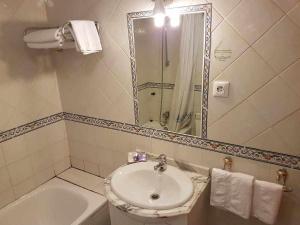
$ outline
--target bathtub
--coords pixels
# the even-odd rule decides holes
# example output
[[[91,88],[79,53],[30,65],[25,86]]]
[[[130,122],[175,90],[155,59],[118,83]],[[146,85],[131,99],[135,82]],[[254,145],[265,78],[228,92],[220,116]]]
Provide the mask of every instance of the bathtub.
[[[107,201],[104,197],[57,178],[53,178],[53,179],[42,185],[35,190],[0,210],[0,225],[110,225]]]

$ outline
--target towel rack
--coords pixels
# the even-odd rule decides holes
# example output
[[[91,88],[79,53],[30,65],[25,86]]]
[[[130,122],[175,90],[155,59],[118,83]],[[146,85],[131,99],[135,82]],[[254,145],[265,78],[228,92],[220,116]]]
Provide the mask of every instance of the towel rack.
[[[226,170],[230,171],[232,167],[232,164],[233,162],[231,157],[228,156],[223,159],[224,163],[223,169]]]
[[[278,170],[277,173],[277,183],[279,184],[281,183],[283,187],[283,191],[286,192],[291,192],[294,190],[290,187],[286,186],[286,179],[287,181],[288,174],[287,170],[284,168],[282,168]]]
[[[66,29],[68,26],[71,27],[71,22],[66,22],[66,23],[59,27],[57,26],[38,27],[29,27],[24,30],[24,36],[34,31],[40,30],[51,29],[60,29],[62,35],[65,41],[74,41],[74,40],[71,34],[70,30]],[[99,37],[100,35],[100,26],[98,21],[94,21],[98,32]]]
[[[286,192],[292,192],[293,190],[292,188],[287,186],[286,183],[288,176],[288,171],[284,168],[280,168],[282,169],[277,170],[277,183],[282,185],[283,187],[283,191]],[[226,170],[231,171],[232,166],[233,162],[232,158],[229,156],[228,156],[223,159],[224,163],[223,169]]]

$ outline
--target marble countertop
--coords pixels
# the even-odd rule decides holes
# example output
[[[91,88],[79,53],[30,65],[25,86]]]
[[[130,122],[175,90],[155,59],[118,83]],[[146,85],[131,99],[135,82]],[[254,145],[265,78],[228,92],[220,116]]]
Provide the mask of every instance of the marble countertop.
[[[111,188],[111,175],[106,178],[104,182],[104,187],[105,195],[109,202],[121,211],[135,215],[143,217],[159,218],[163,218],[180,215],[187,214],[191,211],[201,194],[207,186],[209,182],[209,177],[195,172],[185,170],[181,170],[186,173],[191,179],[193,183],[194,187],[194,191],[192,197],[184,205],[172,209],[164,210],[157,210],[141,208],[130,204],[122,200],[114,194]],[[178,165],[172,165],[180,169],[181,169]]]

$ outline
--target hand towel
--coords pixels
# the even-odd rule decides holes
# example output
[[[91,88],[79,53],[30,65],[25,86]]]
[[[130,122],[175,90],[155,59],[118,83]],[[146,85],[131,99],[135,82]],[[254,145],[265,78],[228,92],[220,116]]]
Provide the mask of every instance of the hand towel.
[[[276,220],[280,205],[282,196],[282,192],[283,190],[281,185],[273,183],[262,181],[256,180],[254,184],[254,193],[253,200],[252,215],[263,222],[267,224],[274,224]]]
[[[246,174],[238,173],[232,173],[230,180],[230,186],[227,201],[225,207],[227,210],[235,214],[240,216],[245,219],[249,219],[250,218],[252,202],[252,198],[254,181],[254,177]]]
[[[24,36],[24,41],[27,43],[37,43],[50,42],[54,42],[58,41],[62,39],[60,31],[58,28],[53,28],[55,29],[44,29],[31,32]]]
[[[87,54],[95,53],[100,51],[103,49],[102,48],[99,36],[96,25],[94,21],[80,20],[73,20],[71,21],[70,22],[72,27],[71,31],[73,35],[73,37],[76,43],[77,49],[79,51],[86,55]]]
[[[225,170],[223,170],[214,168],[212,169],[211,180],[211,193],[210,202],[211,206],[222,207],[220,208],[225,208],[227,200],[227,195],[229,191],[230,185],[230,181],[232,173]]]

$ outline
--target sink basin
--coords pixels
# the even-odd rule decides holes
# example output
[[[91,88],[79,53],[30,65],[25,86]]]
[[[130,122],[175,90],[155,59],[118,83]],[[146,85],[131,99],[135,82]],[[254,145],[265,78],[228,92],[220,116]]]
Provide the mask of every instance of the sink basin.
[[[111,181],[111,187],[113,192],[122,200],[132,205],[148,209],[154,209],[159,210],[175,208],[183,204],[189,200],[193,193],[193,184],[190,178],[182,171],[172,166],[168,165],[166,171],[162,172],[154,171],[154,167],[158,162],[144,162],[142,163],[137,163],[121,167],[113,173]]]

